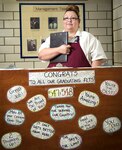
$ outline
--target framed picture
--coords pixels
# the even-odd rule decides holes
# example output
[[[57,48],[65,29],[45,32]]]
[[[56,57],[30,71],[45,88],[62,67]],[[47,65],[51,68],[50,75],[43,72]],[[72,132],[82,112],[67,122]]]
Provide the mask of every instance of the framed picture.
[[[20,50],[21,58],[37,58],[38,56],[38,50],[40,46],[50,34],[51,33],[55,32],[59,32],[63,31],[63,23],[62,25],[63,20],[63,16],[67,5],[72,4],[79,6],[80,12],[80,21],[81,19],[80,26],[80,30],[85,30],[85,4],[83,3],[40,3],[19,3],[20,17]]]
[[[40,27],[40,18],[38,17],[30,17],[30,25],[31,29],[39,29]]]
[[[49,17],[48,20],[48,29],[57,29],[58,27],[58,23],[57,19],[59,18],[56,17]]]
[[[27,51],[37,51],[37,48],[36,39],[27,39]]]

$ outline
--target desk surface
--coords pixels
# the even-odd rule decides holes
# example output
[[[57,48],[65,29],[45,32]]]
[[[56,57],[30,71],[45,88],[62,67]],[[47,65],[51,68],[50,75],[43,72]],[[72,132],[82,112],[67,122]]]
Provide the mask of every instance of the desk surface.
[[[118,150],[122,149],[122,129],[121,125],[122,119],[122,67],[111,67],[107,68],[79,68],[75,69],[71,68],[58,69],[36,70],[0,70],[0,118],[0,138],[4,144],[0,144],[0,150],[16,147],[16,150],[24,150],[29,148],[29,150],[43,150],[47,149],[54,150],[66,149],[89,150]],[[93,116],[89,116],[90,113]],[[105,130],[103,127],[104,123]]]

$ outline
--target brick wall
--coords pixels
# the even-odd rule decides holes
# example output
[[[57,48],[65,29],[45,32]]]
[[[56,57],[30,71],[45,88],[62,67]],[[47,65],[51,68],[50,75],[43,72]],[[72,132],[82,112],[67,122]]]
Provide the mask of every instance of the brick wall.
[[[113,35],[114,45],[114,65],[122,65],[122,0],[113,0],[113,31],[114,37]]]
[[[103,1],[95,0],[89,0],[86,4],[86,30],[88,31],[97,37],[100,41],[101,42],[104,49],[108,58],[108,64],[111,65],[113,64],[112,51],[112,9],[111,0],[106,0],[108,1],[102,0]]]
[[[19,4],[20,3],[15,0],[0,0],[0,68],[6,68],[12,65],[14,65],[18,68],[45,68],[47,64],[42,64],[38,59],[38,58],[30,59],[26,59],[20,58],[20,37],[19,16]],[[113,60],[112,57],[112,11],[111,0],[101,0],[103,1],[97,0],[90,0],[85,2],[86,27],[86,31],[88,31],[95,35],[101,42],[104,49],[109,60],[108,62],[111,66]],[[77,2],[79,1],[74,1]]]

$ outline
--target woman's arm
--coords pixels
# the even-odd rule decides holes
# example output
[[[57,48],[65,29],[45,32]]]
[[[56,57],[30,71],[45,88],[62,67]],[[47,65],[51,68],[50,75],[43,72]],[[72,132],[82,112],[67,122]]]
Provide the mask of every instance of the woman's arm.
[[[70,50],[71,45],[70,47],[70,45],[64,45],[66,44],[59,46],[60,47],[52,48],[45,48],[40,51],[39,50],[38,57],[40,60],[46,60],[44,61],[49,60],[60,54],[69,54]]]
[[[99,60],[97,60],[93,61],[91,66],[93,67],[102,66],[104,65],[105,61],[106,60],[101,59]]]

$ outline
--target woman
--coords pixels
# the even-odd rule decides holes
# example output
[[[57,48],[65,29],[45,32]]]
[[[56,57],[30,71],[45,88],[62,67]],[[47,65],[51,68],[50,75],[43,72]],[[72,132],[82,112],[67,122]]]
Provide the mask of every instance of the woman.
[[[50,37],[48,37],[44,43],[40,47],[38,56],[40,60],[48,61],[57,56],[61,54],[67,54],[68,56],[68,61],[63,63],[59,63],[62,65],[60,66],[75,67],[94,67],[103,65],[107,58],[102,47],[100,42],[91,34],[85,31],[80,32],[79,29],[80,23],[79,10],[78,6],[74,5],[69,5],[66,9],[65,14],[64,12],[63,22],[64,32],[68,32],[68,39],[69,43],[70,44],[66,45],[65,44],[55,48],[50,48]],[[50,63],[48,67],[54,67],[58,65],[57,63]]]

